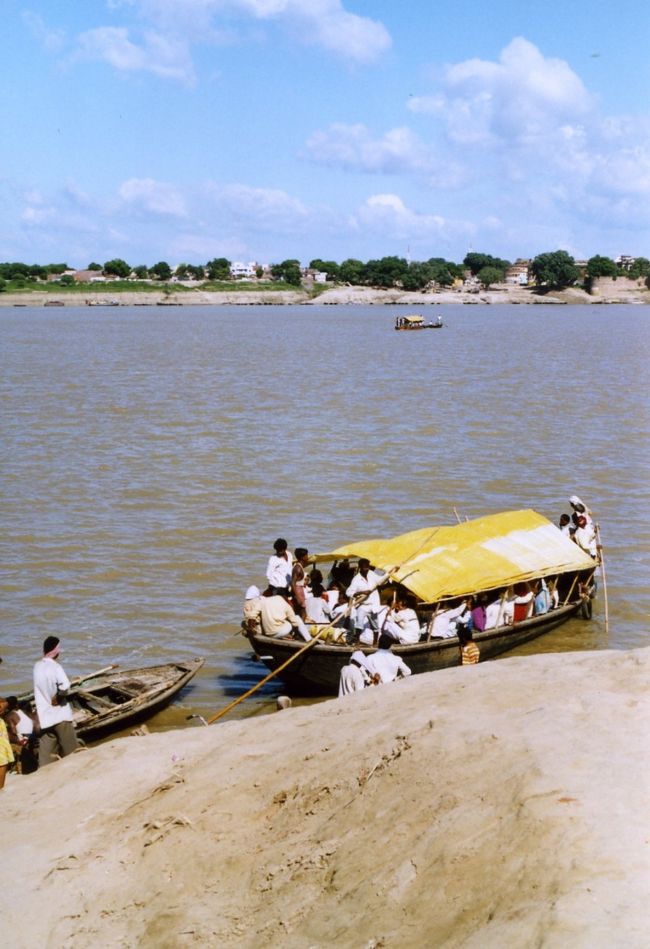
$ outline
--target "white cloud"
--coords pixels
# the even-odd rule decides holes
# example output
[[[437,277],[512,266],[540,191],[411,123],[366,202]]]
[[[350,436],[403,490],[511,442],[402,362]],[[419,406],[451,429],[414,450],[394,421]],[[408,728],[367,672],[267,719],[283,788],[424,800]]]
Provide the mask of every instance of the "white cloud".
[[[503,141],[524,143],[537,140],[556,128],[559,123],[583,119],[594,107],[595,103],[580,79],[565,61],[554,58],[546,58],[533,43],[518,36],[504,48],[497,62],[472,59],[447,67],[444,74],[442,91],[433,95],[411,98],[408,107],[414,112],[432,113],[445,121],[450,139],[459,143],[496,142]]]
[[[132,26],[102,26],[79,34],[72,60],[84,59],[105,62],[122,73],[142,71],[188,83],[195,82],[192,47],[199,44],[216,43],[230,35],[233,21],[276,22],[303,44],[319,46],[352,62],[367,63],[374,61],[389,49],[391,42],[390,34],[380,22],[348,12],[339,0],[138,0],[114,0],[109,9],[114,13],[125,12],[138,18]],[[38,28],[42,34],[46,30],[41,22]]]
[[[425,144],[413,131],[406,127],[393,128],[376,138],[364,124],[349,125],[335,122],[327,130],[315,132],[306,143],[307,154],[313,161],[350,170],[376,174],[407,174],[425,177],[432,186],[443,187],[456,187],[462,182],[464,173],[460,163],[442,159],[431,146]]]
[[[293,227],[303,222],[308,215],[308,210],[301,202],[280,189],[259,188],[241,184],[233,184],[223,187],[211,187],[214,204],[237,220],[257,223],[259,227],[284,229]]]
[[[393,193],[383,193],[370,196],[350,218],[350,225],[354,230],[361,231],[380,239],[384,244],[388,233],[391,241],[399,241],[403,245],[408,244],[421,259],[432,255],[432,247],[447,246],[449,241],[460,239],[464,242],[472,230],[471,225],[461,220],[451,220],[440,214],[419,212],[408,207],[400,196]]]
[[[118,190],[119,196],[124,203],[133,208],[156,214],[182,218],[186,216],[187,212],[184,197],[176,187],[150,178],[132,178],[122,183]]]
[[[103,61],[119,71],[126,72],[147,71],[159,76],[189,82],[194,81],[194,72],[187,47],[181,39],[152,31],[146,32],[140,45],[130,40],[128,28],[120,27],[101,27],[81,33],[77,40],[77,48],[72,60],[81,59]]]

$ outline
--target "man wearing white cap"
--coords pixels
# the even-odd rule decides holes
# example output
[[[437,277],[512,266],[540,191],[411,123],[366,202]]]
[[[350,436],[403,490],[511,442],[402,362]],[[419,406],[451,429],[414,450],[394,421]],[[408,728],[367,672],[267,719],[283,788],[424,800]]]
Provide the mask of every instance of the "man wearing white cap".
[[[261,633],[261,621],[260,617],[261,611],[261,596],[259,588],[252,584],[247,590],[245,596],[245,601],[243,609],[243,625],[246,631]]]

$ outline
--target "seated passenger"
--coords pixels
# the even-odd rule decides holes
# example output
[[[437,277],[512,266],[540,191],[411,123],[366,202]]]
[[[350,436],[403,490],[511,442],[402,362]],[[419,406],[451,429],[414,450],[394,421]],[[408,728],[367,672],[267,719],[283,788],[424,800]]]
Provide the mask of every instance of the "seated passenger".
[[[411,675],[411,670],[399,656],[392,654],[393,638],[383,633],[379,637],[378,650],[367,658],[367,667],[371,674],[378,674],[382,684],[393,681],[399,677],[406,677]]]
[[[544,579],[542,579],[535,585],[534,610],[534,615],[543,615],[550,611],[551,604],[551,600],[548,588]]]
[[[486,629],[487,616],[486,612],[487,596],[484,594],[480,594],[475,605],[474,604],[471,610],[472,624],[474,630],[481,632]]]
[[[534,605],[534,594],[528,583],[521,583],[516,586],[515,591],[516,595],[514,601],[513,623],[517,623],[529,618],[532,614]]]
[[[265,592],[260,601],[260,615],[262,630],[265,635],[277,638],[284,638],[291,635],[295,629],[305,641],[311,641],[310,634],[301,618],[297,616],[286,598],[280,595]]]
[[[389,635],[397,642],[404,645],[419,643],[421,633],[420,624],[416,613],[406,598],[402,597],[396,601],[396,609],[391,612],[383,625],[383,631]]]
[[[456,625],[457,621],[467,610],[466,600],[463,600],[459,605],[439,612],[432,617],[431,633],[430,634],[431,638],[450,638],[456,635]]]
[[[307,622],[318,624],[326,624],[330,622],[332,617],[332,608],[327,594],[322,585],[322,575],[320,571],[314,570],[311,575],[311,586],[305,587],[305,617]]]
[[[247,590],[245,596],[245,601],[243,609],[243,618],[242,627],[246,632],[261,633],[260,611],[261,605],[261,594],[259,588],[252,584]]]

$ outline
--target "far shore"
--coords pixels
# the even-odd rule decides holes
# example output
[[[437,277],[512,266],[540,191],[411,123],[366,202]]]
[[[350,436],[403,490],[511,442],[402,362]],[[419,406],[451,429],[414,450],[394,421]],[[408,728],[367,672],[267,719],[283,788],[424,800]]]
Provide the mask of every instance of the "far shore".
[[[540,292],[535,288],[500,285],[485,291],[457,289],[414,292],[354,286],[336,286],[316,294],[304,288],[293,290],[266,290],[208,291],[199,289],[135,291],[112,291],[110,284],[82,291],[53,290],[0,293],[0,307],[81,306],[200,306],[301,305],[324,306],[349,305],[376,305],[407,306],[414,309],[422,307],[452,304],[476,305],[599,304],[650,304],[650,291],[642,281],[603,279],[597,282],[591,293],[575,287],[557,291]]]

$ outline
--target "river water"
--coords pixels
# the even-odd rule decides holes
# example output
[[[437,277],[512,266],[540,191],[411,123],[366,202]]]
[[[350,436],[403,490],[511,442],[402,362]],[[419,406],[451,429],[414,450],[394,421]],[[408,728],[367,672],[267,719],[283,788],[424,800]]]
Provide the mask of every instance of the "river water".
[[[439,331],[396,334],[391,328],[399,307],[308,306],[55,308],[0,308],[2,435],[2,567],[0,577],[0,694],[26,687],[46,634],[62,638],[64,666],[71,676],[117,662],[126,667],[204,655],[207,663],[176,705],[155,720],[160,726],[182,723],[190,712],[211,713],[251,686],[267,671],[251,660],[248,643],[237,635],[245,587],[263,583],[265,564],[277,535],[317,552],[352,539],[393,534],[462,517],[531,506],[555,521],[575,492],[595,511],[604,544],[610,625],[606,636],[602,595],[591,623],[576,620],[516,652],[637,647],[648,643],[650,596],[648,588],[648,421],[647,373],[650,330],[649,310],[641,306],[452,306],[436,307],[446,325]],[[272,683],[232,713],[243,717],[269,710],[282,686]]]

